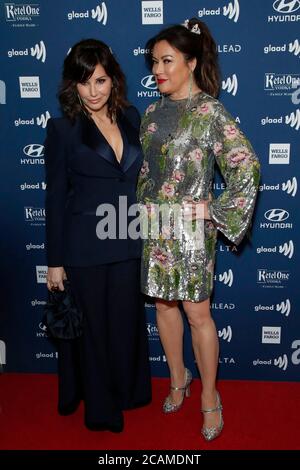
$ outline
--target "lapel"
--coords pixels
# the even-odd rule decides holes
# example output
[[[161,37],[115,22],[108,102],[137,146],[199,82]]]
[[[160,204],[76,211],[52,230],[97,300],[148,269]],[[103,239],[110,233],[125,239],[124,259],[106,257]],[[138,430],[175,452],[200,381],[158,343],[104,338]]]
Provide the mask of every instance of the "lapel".
[[[139,155],[141,159],[141,149],[139,139],[139,131],[133,127],[128,119],[123,112],[118,119],[118,125],[122,135],[124,148],[123,155],[121,162],[122,171],[126,172],[132,165]]]
[[[120,130],[123,141],[123,152],[121,162],[119,163],[112,148],[108,143],[93,121],[83,114],[80,117],[82,132],[82,142],[97,153],[99,157],[104,159],[115,167],[124,172],[128,170],[137,158],[141,150],[140,151],[138,136],[138,132],[130,123],[123,113],[117,119],[118,126]]]

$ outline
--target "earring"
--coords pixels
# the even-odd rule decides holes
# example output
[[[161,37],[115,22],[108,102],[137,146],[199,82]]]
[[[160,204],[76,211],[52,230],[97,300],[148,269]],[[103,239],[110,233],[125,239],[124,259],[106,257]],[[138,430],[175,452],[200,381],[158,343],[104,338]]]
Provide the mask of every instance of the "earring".
[[[77,95],[79,102],[80,106],[84,109],[84,104],[81,97],[80,96],[78,92]]]
[[[188,98],[186,106],[187,110],[190,107],[193,95],[192,93],[193,81],[193,73],[194,72],[190,71],[189,80],[189,91]]]
[[[164,94],[161,94],[161,101],[160,106],[161,108],[164,107],[164,103],[165,99]]]
[[[90,114],[85,106],[83,101],[78,92],[77,95],[81,109],[85,116],[89,118],[89,119],[91,118],[91,114]]]

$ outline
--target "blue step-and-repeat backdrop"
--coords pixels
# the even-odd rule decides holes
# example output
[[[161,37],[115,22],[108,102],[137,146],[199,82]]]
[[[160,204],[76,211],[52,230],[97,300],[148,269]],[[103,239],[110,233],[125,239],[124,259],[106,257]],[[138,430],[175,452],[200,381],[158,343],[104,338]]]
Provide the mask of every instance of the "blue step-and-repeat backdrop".
[[[45,194],[44,149],[45,127],[50,116],[59,116],[60,112],[56,96],[64,58],[73,44],[81,39],[93,37],[103,40],[111,46],[127,76],[129,100],[142,111],[159,96],[152,76],[145,66],[144,47],[146,40],[168,24],[179,23],[190,17],[198,17],[208,24],[217,42],[222,73],[222,91],[220,98],[252,142],[262,162],[262,177],[251,237],[237,249],[224,238],[219,239],[212,310],[220,341],[220,360],[219,377],[225,379],[300,380],[300,300],[298,283],[299,269],[298,245],[300,220],[298,184],[300,172],[300,0],[174,0],[152,1],[128,0],[37,0],[37,2],[0,2],[1,52],[0,86],[1,140],[1,169],[0,178],[1,198],[0,363],[6,371],[31,372],[52,372],[56,371],[57,353],[41,320],[46,297],[45,224],[44,198]],[[153,376],[168,375],[167,363],[159,341],[154,306],[147,303],[147,325]],[[185,344],[186,363],[195,372],[189,331],[186,327]],[[217,174],[215,185],[216,194],[223,190],[224,182]]]

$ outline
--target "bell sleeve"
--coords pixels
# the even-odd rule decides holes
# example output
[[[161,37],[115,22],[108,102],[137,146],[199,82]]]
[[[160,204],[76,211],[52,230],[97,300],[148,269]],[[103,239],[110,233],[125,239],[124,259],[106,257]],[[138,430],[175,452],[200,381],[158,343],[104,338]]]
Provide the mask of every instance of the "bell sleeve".
[[[255,204],[258,189],[260,174],[260,164],[249,141],[238,127],[232,116],[223,107],[220,102],[216,107],[211,126],[210,135],[213,154],[226,184],[226,189],[221,193],[219,197],[213,200],[209,204],[209,210],[212,222],[226,237],[236,245],[241,242],[250,224]]]

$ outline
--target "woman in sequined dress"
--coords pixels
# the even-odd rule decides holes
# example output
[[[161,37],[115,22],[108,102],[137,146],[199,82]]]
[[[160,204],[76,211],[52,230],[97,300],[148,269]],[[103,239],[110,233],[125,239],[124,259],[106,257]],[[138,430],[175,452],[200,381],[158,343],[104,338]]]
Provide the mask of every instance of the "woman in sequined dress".
[[[148,107],[142,120],[141,139],[145,158],[138,182],[138,199],[146,210],[147,228],[148,232],[144,242],[142,272],[142,291],[155,299],[159,332],[170,370],[171,382],[170,392],[163,405],[163,412],[170,413],[179,410],[189,393],[192,375],[183,362],[183,320],[178,306],[180,301],[187,316],[191,329],[193,348],[202,382],[201,407],[203,414],[202,434],[206,440],[211,440],[219,435],[223,427],[222,406],[220,396],[216,388],[216,379],[219,349],[216,328],[210,312],[210,300],[213,284],[217,230],[221,231],[231,242],[238,244],[244,236],[250,223],[255,203],[259,179],[259,163],[250,144],[231,116],[216,98],[219,90],[219,74],[217,60],[216,45],[206,25],[197,19],[191,19],[182,24],[165,29],[148,41],[149,59],[162,98]],[[175,234],[175,223],[182,216],[194,224],[201,222],[202,243],[186,235],[182,221],[178,225],[184,230]],[[211,192],[216,161],[227,185],[224,191],[216,200]],[[156,218],[157,211],[163,204],[171,210],[167,226]],[[154,236],[155,228],[159,227],[159,235]]]

